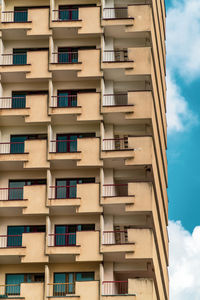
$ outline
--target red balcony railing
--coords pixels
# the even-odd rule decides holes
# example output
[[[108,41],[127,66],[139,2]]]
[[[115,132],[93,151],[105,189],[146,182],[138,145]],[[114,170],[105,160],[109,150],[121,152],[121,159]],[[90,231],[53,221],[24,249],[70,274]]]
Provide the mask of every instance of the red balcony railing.
[[[102,284],[102,294],[105,295],[127,295],[128,293],[128,281],[103,281]]]
[[[126,93],[122,94],[105,94],[103,97],[103,106],[127,106],[128,104],[128,94]]]
[[[122,184],[104,184],[103,187],[103,197],[117,197],[128,196],[128,183],[124,183]]]
[[[127,230],[123,231],[103,231],[103,236],[102,243],[105,245],[118,245],[129,244],[128,239],[128,234]]]
[[[127,62],[129,61],[128,54],[128,50],[126,49],[122,49],[124,50],[104,50],[103,55],[103,62]]]
[[[0,143],[0,154],[9,154],[24,153],[24,142],[3,142],[5,143]]]
[[[68,246],[76,246],[76,233],[66,233],[64,234],[49,234],[48,237],[48,246],[50,247],[54,247],[59,246],[57,247]]]
[[[64,96],[52,96],[51,107],[54,108],[58,108],[73,107],[77,107],[77,95],[68,95]]]
[[[103,13],[103,19],[127,19],[128,17],[128,8],[126,7],[117,7],[113,8],[104,8]]]
[[[128,149],[128,138],[112,138],[108,139],[103,139],[103,150],[109,151],[118,150],[124,150]]]
[[[23,197],[23,187],[17,188],[17,187],[15,188],[0,188],[0,199],[1,201],[18,200],[24,200]]]
[[[59,22],[66,21],[77,21],[79,18],[79,12],[78,8],[73,8],[75,9],[66,8],[68,9],[64,9],[54,10],[52,12],[52,20],[55,21],[61,21]]]
[[[68,51],[64,52],[58,52],[52,53],[52,63],[63,64],[69,64],[78,63],[78,51]]]
[[[0,248],[17,248],[22,246],[22,235],[0,235]]]
[[[50,146],[50,152],[55,153],[72,153],[77,152],[77,140],[52,140]]]
[[[49,198],[50,200],[57,199],[75,199],[77,195],[77,186],[75,185],[72,185],[68,186],[50,186],[50,194]]]
[[[25,108],[26,104],[26,102],[25,97],[1,97],[0,100],[0,109],[20,109]]]

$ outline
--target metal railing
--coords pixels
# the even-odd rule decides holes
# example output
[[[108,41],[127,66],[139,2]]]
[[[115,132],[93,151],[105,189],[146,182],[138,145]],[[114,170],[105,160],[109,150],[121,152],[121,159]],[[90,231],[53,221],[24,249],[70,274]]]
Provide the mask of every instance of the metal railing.
[[[117,197],[128,196],[128,183],[123,183],[125,184],[104,184],[103,187],[103,197]]]
[[[103,13],[103,19],[127,19],[128,17],[128,7],[115,7],[113,8],[104,8]]]
[[[19,109],[26,108],[26,98],[24,97],[1,97],[0,100],[0,109]]]
[[[103,62],[127,62],[129,61],[128,54],[128,49],[124,49],[120,50],[104,50],[103,55]]]
[[[77,95],[68,95],[64,96],[52,96],[51,106],[52,108],[56,108],[73,107],[77,107]]]
[[[103,231],[102,244],[107,245],[118,245],[129,244],[128,239],[128,235],[127,231]]]
[[[9,298],[9,296],[19,296],[20,294],[20,284],[11,284],[7,285],[0,285],[0,298]]]
[[[128,149],[128,138],[114,138],[110,139],[103,139],[103,150],[109,151],[118,150],[123,150]]]
[[[58,247],[67,246],[76,246],[76,233],[66,233],[64,234],[49,234],[48,237],[48,245],[49,247],[53,247],[60,246]]]
[[[3,142],[5,143],[0,143],[0,154],[17,154],[24,153],[24,142]]]
[[[22,246],[22,235],[0,235],[0,248],[17,248]]]
[[[3,11],[2,14],[2,22],[5,23],[23,23],[28,22],[28,11]]]
[[[127,295],[128,293],[128,281],[103,281],[102,284],[102,294],[105,295]]]
[[[18,200],[24,200],[23,193],[23,187],[19,187],[14,188],[0,188],[0,199],[1,201]]]
[[[50,187],[49,199],[72,199],[77,197],[77,187],[76,185],[72,185],[70,186],[50,186],[49,189]]]
[[[52,63],[65,64],[78,63],[78,51],[70,51],[68,52],[56,52],[52,53]]]
[[[103,97],[103,106],[127,106],[128,104],[128,94],[126,93],[122,94],[105,94]]]
[[[27,54],[25,53],[16,53],[12,54],[2,54],[2,65],[6,65],[4,66],[11,65],[26,65],[27,63]]]
[[[50,152],[53,153],[72,153],[77,152],[77,140],[52,140],[50,143]]]
[[[66,21],[75,21],[79,20],[79,12],[78,8],[73,8],[75,9],[65,9],[53,10],[52,13],[52,17],[53,21],[61,21],[59,22]]]
[[[59,297],[64,297],[70,294],[74,294],[75,292],[75,282],[71,282],[73,283],[51,283],[47,285],[51,287],[49,288],[52,289],[52,292],[50,292],[50,295],[56,297],[56,296]]]

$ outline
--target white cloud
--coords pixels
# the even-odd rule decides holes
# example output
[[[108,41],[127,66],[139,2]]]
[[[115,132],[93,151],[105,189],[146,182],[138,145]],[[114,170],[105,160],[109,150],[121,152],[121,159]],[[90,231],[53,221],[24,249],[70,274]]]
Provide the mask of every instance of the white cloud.
[[[178,71],[179,74],[185,78],[183,79],[189,81],[200,75],[200,57],[199,53],[200,45],[200,0],[174,0],[172,3],[172,7],[168,9],[167,16],[167,44],[168,66],[171,69]]]
[[[190,82],[200,76],[200,57],[199,53],[200,45],[200,0],[172,0],[172,6],[168,9],[167,16],[167,67],[168,71],[167,80],[167,116],[169,133],[183,132],[192,126],[197,123],[197,116],[191,109],[189,105],[189,99],[187,99],[183,96],[180,88],[175,79],[177,74],[182,77],[184,82]]]
[[[167,112],[168,132],[171,133],[184,131],[189,128],[196,123],[197,123],[197,116],[190,109],[188,104],[186,100],[181,94],[180,88],[178,87],[176,83],[172,78],[170,72],[168,72],[167,77]]]
[[[182,227],[180,221],[176,222],[170,221],[169,224],[170,250],[170,266],[169,270],[170,274],[170,292],[171,300],[200,300],[200,278],[199,274],[200,270],[200,226],[195,228],[192,234],[191,234]]]

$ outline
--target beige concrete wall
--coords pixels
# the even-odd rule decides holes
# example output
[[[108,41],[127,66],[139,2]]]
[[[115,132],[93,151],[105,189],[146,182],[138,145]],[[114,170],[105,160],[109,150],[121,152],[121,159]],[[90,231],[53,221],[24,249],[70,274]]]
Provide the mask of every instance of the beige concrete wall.
[[[28,161],[24,163],[24,168],[48,168],[49,166],[49,162],[47,162],[47,141],[45,140],[29,140],[25,141],[25,152],[29,153],[28,154]]]
[[[25,256],[22,257],[21,260],[22,263],[47,263],[48,261],[48,256],[45,255],[45,233],[26,233],[22,235],[22,244],[24,248],[25,246]],[[35,245],[36,247],[32,246]]]
[[[28,95],[26,98],[26,107],[31,108],[27,111],[29,112],[27,117],[25,118],[25,122],[29,123],[36,122],[50,122],[51,120],[49,116],[48,115],[48,96],[46,95],[42,95],[42,94],[40,95]]]
[[[44,214],[48,214],[49,212],[48,208],[46,207],[47,191],[46,185],[34,185],[32,186],[24,186],[24,199],[26,199],[28,200],[26,204],[27,207],[23,209],[23,214],[26,215],[26,214],[29,215],[35,214],[36,215]]]

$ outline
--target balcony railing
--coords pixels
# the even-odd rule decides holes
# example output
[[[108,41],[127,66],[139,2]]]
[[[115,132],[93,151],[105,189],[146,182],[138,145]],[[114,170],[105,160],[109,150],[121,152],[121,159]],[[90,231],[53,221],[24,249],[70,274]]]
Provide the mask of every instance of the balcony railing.
[[[53,10],[52,15],[53,22],[54,21],[61,21],[59,22],[66,21],[75,21],[79,20],[79,12],[78,8],[73,8],[75,9],[67,9]]]
[[[108,151],[112,151],[127,150],[128,148],[128,138],[115,138],[111,139],[103,139],[103,150]]]
[[[24,200],[23,193],[23,187],[19,187],[14,188],[0,188],[0,199],[1,201],[18,200]]]
[[[77,187],[76,185],[73,185],[69,186],[50,186],[50,200],[57,199],[76,199],[77,195]]]
[[[68,95],[64,96],[52,96],[51,107],[54,108],[58,108],[73,107],[77,107],[77,95]]]
[[[0,248],[17,248],[22,246],[22,235],[0,235]]]
[[[70,294],[74,294],[75,292],[75,282],[71,282],[73,283],[54,283],[48,284],[51,289],[53,290],[52,292],[54,297],[64,297]]]
[[[127,106],[128,104],[128,94],[126,93],[122,94],[105,94],[103,97],[103,106]]]
[[[28,22],[28,11],[5,11],[3,12],[2,13],[2,22],[5,23],[24,23]]]
[[[72,246],[76,246],[76,233],[66,233],[64,234],[49,234],[48,237],[48,246],[51,247],[55,247]]]
[[[128,8],[126,7],[117,7],[113,8],[104,8],[103,13],[103,19],[127,19],[128,17]]]
[[[0,143],[0,154],[20,154],[24,153],[24,142],[8,142],[4,143]]]
[[[0,100],[0,109],[24,109],[26,106],[26,97],[1,97]]]
[[[0,298],[4,298],[6,299],[10,297],[17,296],[21,295],[20,294],[20,284],[11,284],[7,285],[0,285]]]
[[[127,295],[128,293],[128,281],[103,281],[102,284],[102,294],[105,295]]]
[[[128,239],[128,235],[127,230],[125,231],[105,231],[103,232],[103,236],[102,243],[105,245],[118,245],[129,244]]]
[[[52,53],[52,63],[63,64],[69,64],[78,63],[78,51],[71,51],[67,52],[56,52]]]
[[[26,65],[27,63],[27,54],[25,53],[21,54],[23,53],[17,53],[15,54],[2,54],[2,65],[8,66],[11,65]]]
[[[103,197],[117,197],[128,196],[128,183],[123,183],[125,184],[104,184],[103,187]]]
[[[128,50],[126,49],[122,49],[124,50],[104,50],[103,55],[103,62],[127,62],[129,61],[128,54]]]
[[[50,146],[50,152],[53,153],[76,153],[77,151],[77,139],[75,140],[52,140]]]

